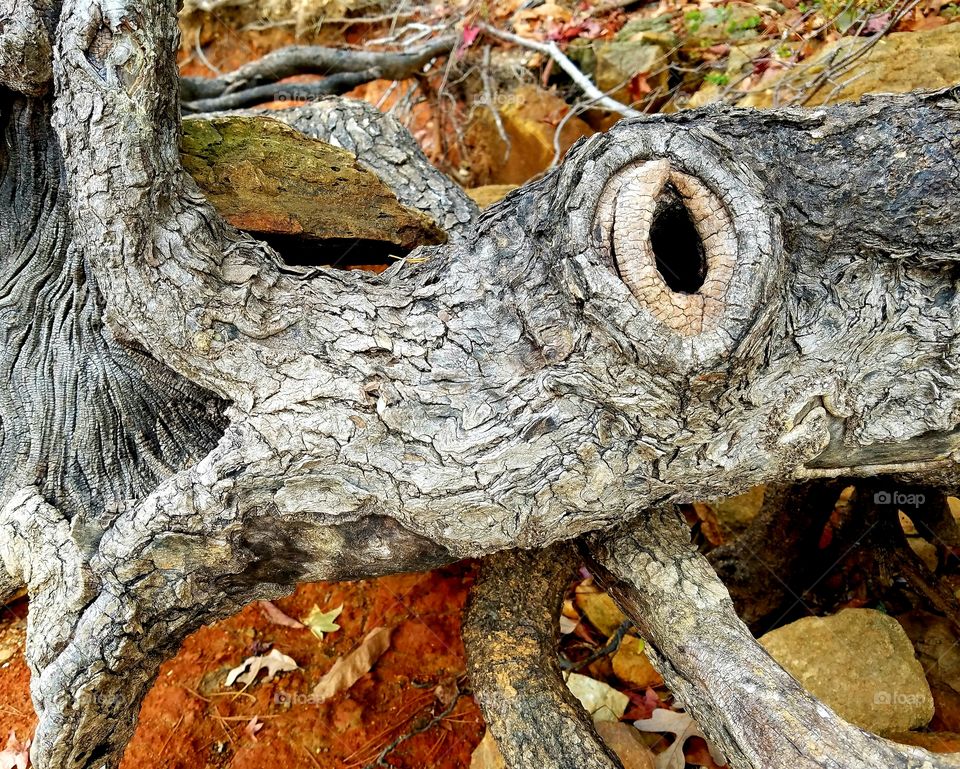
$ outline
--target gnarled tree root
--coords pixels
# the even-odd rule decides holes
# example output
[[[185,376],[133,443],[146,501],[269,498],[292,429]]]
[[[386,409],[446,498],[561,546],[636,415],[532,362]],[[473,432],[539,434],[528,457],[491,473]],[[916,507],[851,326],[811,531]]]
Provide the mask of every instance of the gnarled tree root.
[[[592,567],[624,611],[637,623],[653,660],[670,688],[688,707],[710,739],[721,749],[734,769],[877,769],[936,769],[960,766],[960,754],[934,755],[923,750],[889,742],[846,723],[809,693],[776,663],[754,639],[735,611],[729,594],[705,558],[691,546],[687,528],[674,510],[653,510],[636,523],[611,535],[590,537],[584,550]]]
[[[564,586],[572,574],[576,555],[569,545],[563,544],[534,552],[517,550],[507,551],[487,557],[472,595],[463,632],[474,695],[510,769],[537,767],[548,769],[611,769],[622,766],[596,734],[590,719],[563,683],[557,660],[556,646],[558,621]]]
[[[282,99],[311,100],[319,96],[344,93],[361,84],[379,78],[398,80],[415,75],[432,59],[446,55],[457,45],[458,37],[450,34],[409,50],[397,52],[387,51],[346,50],[321,46],[293,45],[274,51],[223,76],[212,78],[188,77],[180,79],[184,111],[197,113],[239,108]],[[313,83],[278,83],[281,79],[302,74],[325,74],[324,80]]]

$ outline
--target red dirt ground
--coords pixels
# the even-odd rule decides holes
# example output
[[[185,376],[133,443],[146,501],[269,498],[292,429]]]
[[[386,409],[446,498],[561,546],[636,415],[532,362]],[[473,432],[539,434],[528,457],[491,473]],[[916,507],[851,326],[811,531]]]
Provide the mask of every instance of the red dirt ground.
[[[426,726],[446,708],[434,690],[450,690],[455,681],[464,687],[465,658],[460,636],[461,615],[474,572],[469,564],[459,564],[439,571],[348,583],[303,584],[289,597],[275,603],[292,618],[304,618],[315,604],[325,610],[342,605],[341,629],[318,641],[309,630],[292,629],[271,623],[257,605],[250,605],[236,616],[197,631],[187,639],[177,657],[165,663],[141,711],[139,726],[121,765],[122,769],[195,769],[211,767],[250,769],[271,765],[294,769],[359,769],[375,766],[380,753],[398,738]],[[382,765],[405,769],[456,769],[469,766],[471,753],[485,730],[474,699],[464,694],[450,714],[392,749]],[[32,734],[36,720],[28,693],[29,674],[23,658],[23,618],[27,609],[23,600],[8,608],[0,625],[0,649],[17,646],[15,653],[0,668],[0,737],[14,730],[22,738]],[[391,645],[368,675],[324,705],[299,703],[337,659],[357,646],[367,632],[378,626],[392,627]],[[301,669],[279,674],[272,682],[266,682],[264,672],[249,688],[223,686],[226,673],[250,655],[264,653],[273,647],[296,660]],[[244,729],[255,715],[264,724],[253,739]]]

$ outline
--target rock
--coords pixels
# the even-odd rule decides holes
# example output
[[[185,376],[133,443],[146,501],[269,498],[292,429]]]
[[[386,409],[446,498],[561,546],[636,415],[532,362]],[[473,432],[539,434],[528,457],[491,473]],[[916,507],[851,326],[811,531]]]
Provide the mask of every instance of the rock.
[[[505,197],[508,193],[518,188],[518,184],[492,184],[471,188],[466,190],[468,196],[481,208],[486,208]]]
[[[663,679],[650,662],[644,650],[644,641],[636,636],[626,635],[612,659],[612,668],[617,677],[635,687],[642,689],[663,685]]]
[[[721,5],[712,5],[687,11],[684,16],[684,28],[687,34],[683,42],[685,48],[703,48],[718,44],[723,44],[752,39],[758,37],[758,31],[763,25],[763,18],[757,6],[753,4],[740,4],[726,3]],[[767,13],[777,13],[776,8],[766,8]]]
[[[626,618],[609,595],[592,585],[578,585],[575,596],[575,602],[578,608],[585,614],[592,625],[608,638],[614,634]]]
[[[726,67],[724,73],[714,73],[713,77],[708,77],[694,94],[684,101],[678,98],[672,103],[674,108],[697,108],[718,100],[724,96],[729,89],[737,87],[738,81],[753,68],[754,59],[768,52],[770,47],[769,42],[761,41],[755,41],[739,45],[731,46],[726,62]]]
[[[892,617],[871,609],[845,609],[835,615],[823,618],[809,617],[770,632],[759,641],[777,661],[812,693],[832,708],[843,718],[860,727],[879,734],[902,732],[927,725],[935,712],[930,689],[910,641],[900,624]]]
[[[243,230],[263,236],[295,236],[299,241],[352,240],[378,241],[395,247],[393,251],[408,252],[418,245],[444,243],[446,235],[428,216],[402,205],[390,189],[377,176],[359,165],[353,153],[308,137],[278,121],[269,118],[232,116],[183,120],[181,162],[216,209],[228,222]]]
[[[595,46],[595,80],[597,87],[619,101],[628,105],[641,100],[661,101],[667,98],[669,90],[669,70],[668,47],[642,38],[638,40],[601,42]]]
[[[862,57],[850,71],[820,85],[803,105],[811,107],[824,104],[855,100],[868,93],[903,93],[919,89],[938,89],[960,83],[960,24],[949,24],[944,26],[922,31],[893,33],[881,39]],[[860,49],[867,42],[861,37],[844,37],[822,49],[810,59],[772,79],[766,89],[748,96],[739,102],[740,107],[769,107],[776,103],[785,104],[805,93],[802,89],[817,79],[831,63]],[[834,81],[840,81],[838,88]]]
[[[548,169],[554,158],[554,136],[557,128],[570,109],[565,101],[552,93],[533,85],[525,85],[498,99],[500,119],[509,144],[502,139],[492,114],[487,106],[476,110],[465,130],[464,140],[471,162],[470,173],[474,183],[482,185],[522,184]],[[565,122],[559,136],[560,157],[564,154],[575,141],[594,132],[580,117],[573,117]]]

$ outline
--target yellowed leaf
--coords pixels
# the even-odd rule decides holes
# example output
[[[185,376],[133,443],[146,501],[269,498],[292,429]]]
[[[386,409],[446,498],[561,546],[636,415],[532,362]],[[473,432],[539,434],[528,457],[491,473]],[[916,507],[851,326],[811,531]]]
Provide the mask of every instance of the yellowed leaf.
[[[325,702],[337,694],[350,688],[364,675],[370,671],[378,659],[389,647],[391,629],[380,627],[369,632],[358,647],[343,657],[337,659],[333,666],[320,680],[312,691],[312,697],[319,703]]]
[[[325,612],[315,605],[313,608],[303,620],[304,623],[318,639],[323,640],[324,633],[329,633],[340,629],[340,626],[333,621],[342,613],[343,605],[329,611]]]

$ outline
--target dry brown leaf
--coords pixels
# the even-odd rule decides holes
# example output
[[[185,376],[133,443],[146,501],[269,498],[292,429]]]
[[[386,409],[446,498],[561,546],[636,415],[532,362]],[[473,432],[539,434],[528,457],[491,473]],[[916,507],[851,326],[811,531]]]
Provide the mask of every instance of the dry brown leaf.
[[[638,730],[626,723],[607,721],[601,721],[594,724],[597,731],[607,746],[617,755],[624,769],[655,769],[655,760],[653,752],[644,744],[640,740]]]
[[[20,741],[17,737],[15,731],[10,731],[5,749],[0,752],[0,769],[26,769],[30,766],[29,749],[32,740]]]
[[[274,649],[265,656],[252,656],[243,661],[240,665],[229,671],[226,678],[225,685],[230,686],[236,682],[247,685],[253,682],[261,670],[266,670],[268,674],[266,680],[270,682],[277,673],[297,669],[298,665],[292,658]]]
[[[644,689],[663,685],[663,679],[649,661],[644,650],[645,646],[643,640],[628,634],[623,640],[611,661],[613,670],[617,677],[639,689]]]
[[[470,769],[505,769],[505,763],[491,732],[487,729],[483,738],[474,750],[471,756]]]
[[[274,604],[269,601],[262,600],[258,602],[259,607],[270,622],[282,626],[298,629],[303,629],[307,626],[286,614]]]
[[[326,702],[337,694],[348,689],[370,670],[379,658],[389,647],[391,629],[382,627],[378,627],[368,633],[359,646],[348,654],[336,660],[333,666],[320,680],[312,691],[312,697],[319,703]]]

